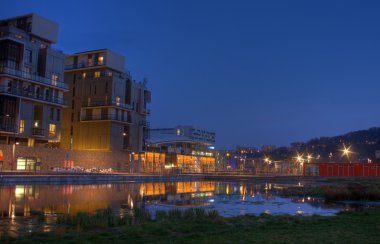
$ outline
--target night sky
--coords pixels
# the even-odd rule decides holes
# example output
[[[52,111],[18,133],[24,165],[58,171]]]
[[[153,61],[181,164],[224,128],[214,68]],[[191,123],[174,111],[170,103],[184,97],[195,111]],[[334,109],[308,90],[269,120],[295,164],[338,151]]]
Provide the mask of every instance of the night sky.
[[[126,56],[126,68],[131,71],[136,80],[148,79],[148,85],[152,92],[151,114],[150,119],[152,128],[165,127],[187,124],[212,129],[217,133],[217,148],[233,148],[237,145],[250,146],[275,145],[286,146],[295,141],[302,141],[321,136],[331,136],[380,125],[380,1],[227,1],[215,0],[183,1],[179,0],[167,1],[94,1],[62,1],[16,0],[8,1],[0,0],[0,19],[34,12],[60,24],[59,40],[55,47],[67,54],[87,50],[107,48]]]

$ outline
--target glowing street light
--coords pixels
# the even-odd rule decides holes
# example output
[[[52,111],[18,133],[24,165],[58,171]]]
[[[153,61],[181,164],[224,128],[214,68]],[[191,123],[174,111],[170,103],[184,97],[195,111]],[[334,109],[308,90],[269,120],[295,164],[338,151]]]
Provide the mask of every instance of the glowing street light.
[[[347,146],[343,145],[343,149],[341,150],[342,152],[342,157],[345,156],[348,158],[349,158],[349,154],[353,153],[351,152],[353,151],[350,151],[351,146],[349,147],[345,147]]]

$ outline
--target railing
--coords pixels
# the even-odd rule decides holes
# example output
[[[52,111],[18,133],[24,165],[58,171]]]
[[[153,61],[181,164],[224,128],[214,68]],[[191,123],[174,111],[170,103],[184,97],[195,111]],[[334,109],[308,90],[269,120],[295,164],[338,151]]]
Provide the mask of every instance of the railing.
[[[99,100],[97,101],[83,102],[82,105],[84,107],[91,107],[108,106],[114,106],[127,109],[129,110],[133,110],[133,106],[129,104],[119,103],[113,101]]]
[[[37,93],[37,92],[26,89],[14,88],[15,87],[0,86],[0,93],[5,94],[9,94],[23,97],[28,98],[39,100],[41,101],[53,103],[61,105],[67,105],[67,104],[63,99],[55,97],[44,97],[43,92]]]
[[[150,114],[150,109],[142,108],[141,111],[141,113],[146,114]]]
[[[145,120],[141,120],[140,122],[139,120],[139,125],[141,126],[150,127],[150,122],[149,122]]]
[[[38,128],[32,128],[32,135],[37,136],[45,136],[44,133],[44,129]]]
[[[131,123],[131,119],[129,117],[125,117],[123,118],[120,116],[116,116],[116,114],[104,114],[100,115],[87,115],[82,118],[82,121],[95,121],[110,120],[123,122],[127,123]]]
[[[14,76],[29,80],[46,85],[49,85],[67,90],[69,89],[69,88],[68,84],[61,82],[51,80],[51,79],[36,75],[30,74],[26,72],[23,72],[19,70],[17,70],[0,65],[0,74],[5,74]]]
[[[100,63],[99,62],[89,63],[81,63],[65,65],[65,70],[78,69],[93,67],[104,66],[106,65],[106,62],[104,61]]]

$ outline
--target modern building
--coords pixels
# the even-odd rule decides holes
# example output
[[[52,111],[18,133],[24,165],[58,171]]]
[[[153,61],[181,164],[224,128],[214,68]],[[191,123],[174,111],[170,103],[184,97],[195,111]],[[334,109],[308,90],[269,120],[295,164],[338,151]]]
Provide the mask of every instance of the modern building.
[[[0,144],[9,144],[33,147],[41,146],[45,147],[57,145],[61,136],[62,109],[66,107],[63,94],[69,90],[68,85],[64,83],[64,54],[52,48],[52,44],[56,43],[58,34],[58,25],[36,14],[29,14],[23,16],[0,20]],[[11,168],[21,170],[38,168],[37,159],[21,157],[17,159],[17,166]]]
[[[65,82],[71,86],[71,91],[65,94],[65,98],[68,102],[69,106],[63,111],[63,122],[61,147],[65,149],[102,151],[109,152],[142,152],[145,148],[145,140],[148,135],[148,126],[147,117],[150,112],[146,105],[151,101],[151,94],[146,85],[146,81],[142,82],[137,82],[133,81],[131,75],[125,69],[125,64],[124,57],[107,49],[102,49],[72,54],[65,57]]]
[[[216,169],[215,162],[214,143],[215,145],[215,132],[208,130],[191,126],[178,126],[173,128],[151,129],[149,133],[150,135],[147,145],[147,151],[149,152],[142,156],[141,165],[141,171],[154,172],[166,170],[175,170],[183,172],[202,172],[213,171]],[[158,162],[157,157],[160,157]]]

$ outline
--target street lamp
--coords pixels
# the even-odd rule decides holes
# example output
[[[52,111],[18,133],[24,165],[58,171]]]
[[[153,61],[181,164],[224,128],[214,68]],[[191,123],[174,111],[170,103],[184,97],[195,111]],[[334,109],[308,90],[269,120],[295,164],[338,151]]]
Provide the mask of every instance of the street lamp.
[[[346,156],[349,161],[349,155],[354,152],[350,151],[351,146],[347,147],[344,145],[343,144],[343,148],[339,151],[342,151],[342,157]],[[351,164],[351,161],[350,162]]]

